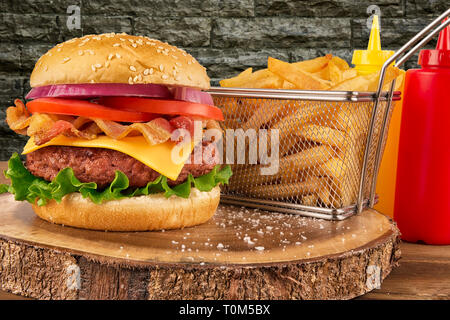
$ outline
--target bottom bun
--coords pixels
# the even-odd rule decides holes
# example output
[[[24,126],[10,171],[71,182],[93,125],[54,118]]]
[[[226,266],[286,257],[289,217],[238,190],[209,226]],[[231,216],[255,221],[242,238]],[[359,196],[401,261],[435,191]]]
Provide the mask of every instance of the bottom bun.
[[[174,195],[167,199],[162,193],[108,201],[101,204],[95,204],[89,199],[83,198],[80,193],[72,193],[63,197],[62,201],[58,203],[54,200],[49,201],[45,206],[32,205],[35,213],[41,218],[50,222],[63,225],[88,229],[114,231],[144,231],[168,229],[175,229],[197,225],[206,222],[214,215],[220,200],[220,188],[217,186],[209,192],[202,192],[197,189],[192,189],[189,198],[181,198]]]

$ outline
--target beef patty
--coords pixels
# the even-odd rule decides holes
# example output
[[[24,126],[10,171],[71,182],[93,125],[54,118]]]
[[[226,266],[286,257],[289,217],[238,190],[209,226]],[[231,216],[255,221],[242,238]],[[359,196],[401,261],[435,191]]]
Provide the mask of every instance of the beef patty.
[[[129,179],[130,187],[143,187],[149,182],[155,180],[160,174],[146,165],[132,157],[118,151],[100,148],[75,147],[65,146],[48,146],[27,154],[26,161],[26,167],[35,176],[40,177],[48,181],[52,181],[61,170],[67,167],[72,168],[77,179],[83,182],[95,182],[100,189],[104,188],[110,184],[114,179],[116,170],[123,172]],[[191,162],[184,165],[181,172],[175,181],[168,179],[168,185],[173,186],[179,184],[185,181],[190,173],[195,177],[209,173],[219,161],[218,154],[214,148],[205,149],[210,146],[210,142],[205,142],[202,146],[203,155],[201,164],[194,163],[194,152],[191,156]]]

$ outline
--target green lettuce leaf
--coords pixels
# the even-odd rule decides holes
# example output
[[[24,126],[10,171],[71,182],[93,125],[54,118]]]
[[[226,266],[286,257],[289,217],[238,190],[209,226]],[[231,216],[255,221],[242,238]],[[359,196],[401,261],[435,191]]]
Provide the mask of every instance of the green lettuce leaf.
[[[170,187],[167,182],[167,177],[161,176],[150,182],[145,187],[139,188],[130,188],[128,177],[120,171],[115,171],[115,177],[109,186],[102,190],[97,190],[97,184],[93,182],[87,183],[80,182],[75,176],[72,168],[65,168],[58,173],[54,180],[50,182],[32,175],[24,166],[18,154],[14,153],[8,162],[8,168],[4,173],[6,178],[12,180],[10,185],[0,184],[0,194],[8,192],[14,194],[16,201],[27,201],[31,203],[36,203],[40,206],[44,205],[50,200],[54,200],[60,202],[64,196],[70,193],[77,192],[81,193],[84,198],[88,198],[94,203],[99,204],[105,201],[114,200],[124,198],[159,193],[163,193],[165,197],[176,196],[188,198],[190,194],[192,186],[202,191],[210,191],[219,184],[227,184],[232,174],[230,165],[222,166],[222,169],[220,165],[215,166],[212,171],[205,175],[195,178],[190,174],[185,182],[174,187]]]

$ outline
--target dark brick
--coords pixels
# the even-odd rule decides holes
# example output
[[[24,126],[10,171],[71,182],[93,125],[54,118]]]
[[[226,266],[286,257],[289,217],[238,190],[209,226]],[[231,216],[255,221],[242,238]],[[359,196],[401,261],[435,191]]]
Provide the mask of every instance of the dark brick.
[[[406,43],[409,39],[413,37],[425,27],[433,18],[417,18],[415,19],[383,19],[380,32],[382,47],[384,49],[389,49],[393,50],[397,49]],[[352,21],[353,42],[354,49],[366,48],[369,39],[370,31],[367,27],[365,20],[357,19]],[[433,40],[430,45],[436,44],[436,40]]]
[[[123,32],[128,33],[132,33],[132,17],[118,17],[96,16],[87,16],[81,15],[81,29],[74,29],[70,30],[67,26],[67,16],[58,16],[57,19],[58,23],[58,27],[60,28],[62,41],[65,41],[75,37],[78,37],[89,34],[97,34],[111,32],[115,32],[119,33]]]
[[[22,67],[25,74],[29,76],[35,65],[38,59],[57,43],[51,44],[34,44],[26,43],[22,45],[20,61],[21,59]]]
[[[186,51],[193,55],[202,65],[206,67],[213,84],[217,84],[218,80],[234,76],[248,67],[252,67],[254,71],[267,67],[267,58],[270,56],[287,61],[289,60],[289,51],[284,49],[280,50],[274,49],[248,50],[243,50],[238,48],[232,49],[223,49],[225,50],[206,48],[196,49],[186,48]]]
[[[406,0],[406,16],[410,17],[429,16],[436,17],[443,13],[447,9],[449,8],[449,0]]]
[[[177,0],[155,0],[151,1],[133,0],[106,0],[104,1],[84,1],[82,9],[83,14],[89,14],[120,15],[130,15],[135,16],[158,17],[181,16],[207,16],[214,15],[216,11],[216,5],[214,0],[185,0],[181,1]]]
[[[315,48],[307,49],[299,48],[294,50],[290,51],[290,62],[294,62],[306,60],[318,57],[319,56],[323,56],[327,54],[332,54],[341,58],[345,60],[350,64],[352,59],[353,51],[352,49],[327,49]]]
[[[367,9],[372,5],[377,5],[381,11],[381,16],[392,17],[403,16],[403,11],[402,0],[382,0],[374,2],[370,0],[357,1],[353,0],[333,0],[329,1],[317,0],[302,1],[294,0],[255,0],[255,10],[257,16],[279,16],[320,17],[364,17],[373,14]]]
[[[22,98],[23,92],[23,84],[25,77],[19,75],[9,74],[0,74],[0,95],[1,101],[0,109],[5,103],[10,104],[16,98]]]
[[[33,41],[52,42],[56,42],[60,40],[59,34],[59,30],[55,16],[51,15],[27,14],[20,14],[0,13],[0,39],[3,43],[4,40],[14,42],[20,43],[23,41]]]
[[[5,3],[3,12],[15,13],[24,14],[34,14],[38,13],[45,14],[59,14],[66,13],[69,6],[73,5],[77,5],[81,7],[82,0],[29,0],[1,0]]]
[[[216,0],[217,4],[217,15],[223,17],[250,17],[255,16],[254,4],[255,0]]]
[[[16,72],[21,69],[21,62],[20,58],[21,50],[20,46],[18,44],[6,43],[1,44],[0,57],[0,72]]]
[[[345,48],[350,46],[351,40],[351,33],[350,22],[348,19],[330,18],[326,19],[304,18],[286,18],[275,17],[269,18],[241,19],[243,18],[221,19],[215,20],[212,31],[212,46],[218,48],[225,48],[238,47],[244,49],[275,48],[295,48],[299,46],[310,48],[311,47]]]
[[[16,134],[8,129],[10,131],[3,133],[3,131],[0,135],[0,161],[7,161],[11,156],[14,152],[21,153],[28,139],[28,137]]]
[[[142,35],[161,40],[177,46],[192,47],[200,47],[209,46],[210,42],[211,24],[211,20],[208,18],[195,17],[195,18],[188,17],[184,18],[165,18],[139,17],[135,19],[134,27],[136,35]]]

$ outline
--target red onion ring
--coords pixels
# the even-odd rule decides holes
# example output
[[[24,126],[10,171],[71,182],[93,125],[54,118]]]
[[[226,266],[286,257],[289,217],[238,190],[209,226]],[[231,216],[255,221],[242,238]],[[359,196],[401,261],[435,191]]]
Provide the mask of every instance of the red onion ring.
[[[209,105],[214,106],[214,103],[212,98],[210,94],[206,92],[200,91],[201,90],[185,87],[176,87],[173,91],[173,97],[174,99],[179,100],[197,103],[205,104]]]
[[[105,83],[101,84],[69,84],[51,85],[32,88],[30,92],[27,94],[26,99],[34,99],[46,97],[59,98],[75,98],[82,99],[106,96],[124,96],[145,97],[171,99],[172,95],[166,86],[154,84],[132,84],[134,85],[119,83]]]

